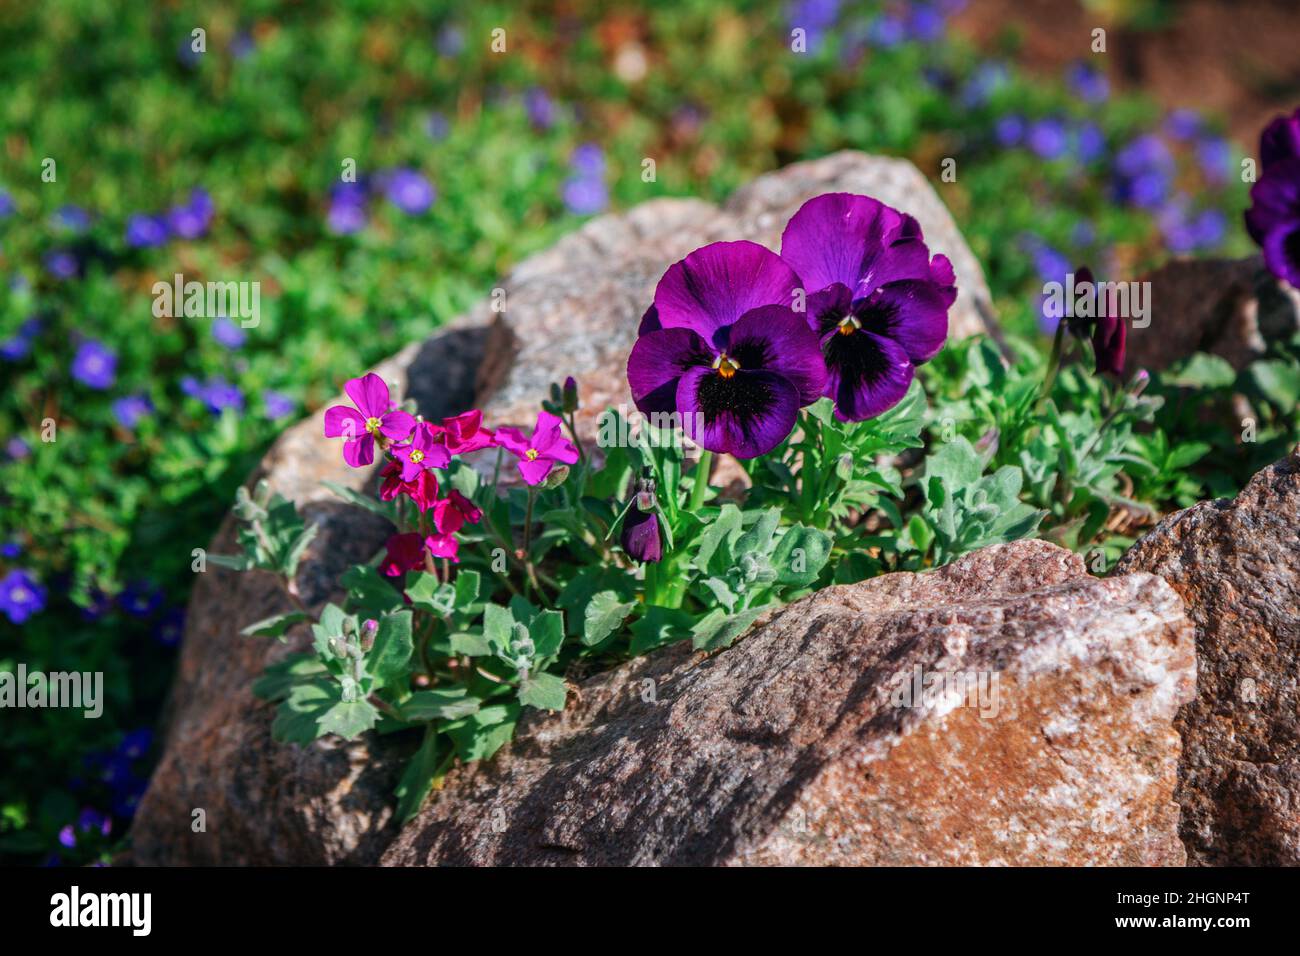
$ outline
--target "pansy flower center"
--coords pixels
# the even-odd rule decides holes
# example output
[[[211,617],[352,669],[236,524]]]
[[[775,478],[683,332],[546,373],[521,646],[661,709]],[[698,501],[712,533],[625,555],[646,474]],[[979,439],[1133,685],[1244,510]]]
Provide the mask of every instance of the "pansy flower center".
[[[536,461],[539,456],[538,450],[534,448],[529,448],[525,453],[525,457],[530,461]]]
[[[373,435],[378,432],[382,424],[381,418],[376,417],[368,417],[365,424],[367,432]]]
[[[728,379],[732,378],[741,367],[739,362],[734,358],[724,352],[717,356],[712,364],[712,368],[718,371],[722,378]]]
[[[861,322],[854,315],[850,314],[844,317],[838,324],[837,329],[838,333],[842,335],[850,335],[861,328]]]
[[[425,453],[418,449],[410,451],[409,460],[413,463],[420,463],[425,457]]]

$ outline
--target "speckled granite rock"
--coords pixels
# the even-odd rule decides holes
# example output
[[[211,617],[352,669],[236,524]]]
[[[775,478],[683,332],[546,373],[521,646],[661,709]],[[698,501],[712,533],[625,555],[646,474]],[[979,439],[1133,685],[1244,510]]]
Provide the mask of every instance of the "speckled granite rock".
[[[1150,325],[1144,329],[1131,328],[1127,342],[1127,369],[1159,370],[1199,350],[1221,356],[1238,369],[1264,354],[1267,341],[1286,338],[1300,329],[1300,293],[1273,277],[1264,266],[1261,255],[1238,260],[1210,259],[1175,259],[1138,280],[1150,283]]]
[[[909,161],[846,151],[771,172],[736,191],[720,209],[696,200],[659,199],[640,204],[621,217],[600,217],[516,271],[508,285],[505,307],[494,322],[488,361],[480,378],[480,395],[489,419],[502,424],[531,425],[549,384],[572,373],[578,381],[583,405],[579,429],[594,436],[597,417],[608,405],[632,404],[625,378],[626,358],[635,340],[638,323],[668,265],[711,241],[751,239],[778,251],[783,226],[805,201],[823,193],[845,191],[872,195],[917,217],[932,252],[948,254],[957,274],[958,297],[950,313],[950,336],[954,339],[993,329],[990,296],[981,269],[947,210],[925,177]]]
[[[1146,571],[1162,576],[1182,596],[1195,629],[1199,667],[1197,698],[1181,710],[1176,724],[1185,742],[1176,797],[1182,808],[1182,833],[1190,863],[1206,865],[1300,865],[1300,455],[1299,451],[1257,474],[1234,500],[1203,502],[1165,519],[1120,561],[1118,572]]]
[[[1026,541],[982,550],[932,573],[890,575],[821,592],[774,615],[733,647],[707,659],[673,648],[587,680],[565,714],[529,719],[514,742],[493,761],[454,772],[441,795],[407,826],[382,860],[387,864],[1100,864],[1179,865],[1184,861],[1173,794],[1179,750],[1173,715],[1193,695],[1195,664],[1190,630],[1177,595],[1160,579],[1145,573],[1099,580],[1087,576],[1080,558],[1044,542]],[[983,675],[986,696],[959,700],[903,696],[920,668],[921,677],[944,672]]]

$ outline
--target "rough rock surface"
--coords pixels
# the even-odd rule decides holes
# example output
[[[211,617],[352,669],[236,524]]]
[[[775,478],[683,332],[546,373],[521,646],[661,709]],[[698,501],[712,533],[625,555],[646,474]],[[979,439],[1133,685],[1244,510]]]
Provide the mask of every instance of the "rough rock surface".
[[[941,200],[924,176],[909,161],[846,151],[772,172],[737,190],[721,208],[696,200],[660,199],[641,204],[624,215],[600,217],[523,265],[511,276],[504,307],[494,323],[479,387],[488,417],[501,424],[532,425],[539,400],[552,382],[572,373],[579,383],[583,406],[578,427],[593,435],[596,418],[608,405],[631,404],[623,371],[641,316],[652,300],[655,286],[668,265],[710,241],[752,239],[778,251],[783,226],[805,201],[826,192],[845,191],[872,195],[917,217],[932,252],[943,252],[954,262],[959,296],[950,312],[950,337],[958,338],[993,329],[990,295],[980,267]]]
[[[1133,547],[1117,567],[1118,572],[1146,571],[1160,575],[1181,594],[1195,628],[1199,666],[1197,697],[1180,712],[1176,725],[1184,740],[1177,798],[1182,808],[1182,834],[1190,863],[1206,865],[1300,865],[1300,595],[1300,451],[1258,473],[1234,500],[1205,501],[1167,518]]]
[[[1237,370],[1264,354],[1268,341],[1287,338],[1300,328],[1300,293],[1275,279],[1264,266],[1261,255],[1238,260],[1212,259],[1175,259],[1138,280],[1150,283],[1150,326],[1129,330],[1127,368],[1159,370],[1200,350],[1221,356]]]
[[[1045,542],[1026,541],[985,549],[932,573],[890,575],[824,591],[773,615],[735,646],[706,659],[681,648],[643,658],[586,681],[564,714],[530,719],[514,742],[491,762],[455,771],[437,800],[406,827],[382,861],[388,864],[1104,864],[1177,865],[1184,861],[1172,796],[1180,745],[1171,720],[1193,693],[1195,664],[1190,631],[1177,596],[1160,578],[1139,574],[1100,580],[1087,576],[1080,558]],[[984,675],[986,696],[964,700],[898,697],[920,668],[921,679],[940,673]]]

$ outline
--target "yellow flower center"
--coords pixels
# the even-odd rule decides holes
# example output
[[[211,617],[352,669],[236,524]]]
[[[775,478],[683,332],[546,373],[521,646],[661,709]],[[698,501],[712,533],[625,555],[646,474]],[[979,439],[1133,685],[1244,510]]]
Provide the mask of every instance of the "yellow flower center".
[[[365,425],[367,432],[373,435],[379,431],[382,423],[380,418],[375,417],[371,417],[366,420]]]
[[[416,449],[411,451],[409,458],[412,463],[419,463],[424,459],[425,455],[422,451]]]
[[[534,461],[538,459],[540,453],[534,448],[529,448],[525,453],[525,457],[530,461]]]
[[[861,324],[857,318],[852,315],[847,315],[839,324],[837,328],[838,333],[842,335],[849,335],[861,328]]]
[[[734,358],[730,357],[724,352],[717,357],[713,363],[712,367],[725,379],[729,379],[734,376],[741,366]]]

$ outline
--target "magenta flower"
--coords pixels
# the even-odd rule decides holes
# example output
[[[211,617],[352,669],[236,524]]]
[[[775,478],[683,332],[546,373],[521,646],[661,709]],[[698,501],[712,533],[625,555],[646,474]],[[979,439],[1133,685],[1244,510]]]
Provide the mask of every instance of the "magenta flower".
[[[917,366],[932,358],[943,347],[948,327],[947,311],[956,298],[955,277],[950,261],[942,254],[931,258],[917,220],[869,197],[835,192],[811,199],[792,216],[782,236],[782,257],[802,278],[808,293],[806,321],[819,338],[828,373],[824,394],[836,402],[836,416],[842,420],[865,420],[879,415],[901,401],[911,383]]]
[[[391,453],[400,464],[400,478],[402,482],[414,482],[422,472],[432,468],[446,468],[450,463],[450,455],[446,445],[438,439],[440,429],[426,422],[416,422],[409,443],[391,446]]]
[[[458,563],[458,540],[451,534],[434,533],[424,538],[424,546],[433,557],[450,559],[454,563]]]
[[[456,416],[443,419],[444,439],[450,454],[463,454],[491,446],[494,442],[493,431],[482,427],[482,412],[477,410],[472,410]]]
[[[507,427],[497,428],[496,442],[518,457],[518,469],[525,482],[530,485],[536,485],[544,481],[556,463],[573,464],[579,460],[579,453],[571,442],[563,437],[560,418],[543,410],[538,416],[532,436],[526,439],[518,429]]]
[[[654,304],[643,318],[627,367],[630,390],[639,410],[648,415],[676,413],[686,434],[705,448],[749,459],[766,453],[790,434],[800,408],[817,400],[825,386],[826,371],[815,336],[791,306],[802,288],[799,276],[780,257],[754,242],[717,242],[696,250],[668,269],[656,288]]]
[[[345,384],[345,392],[360,411],[341,405],[333,406],[325,412],[324,437],[342,437],[346,439],[344,450],[345,461],[352,467],[364,467],[374,462],[374,441],[379,440],[382,446],[386,440],[394,441],[405,439],[414,428],[415,420],[410,414],[393,408],[388,387],[376,373],[368,373],[363,377],[350,380]]]
[[[402,465],[398,462],[389,460],[384,466],[380,473],[383,480],[379,494],[381,500],[388,501],[392,500],[400,494],[405,494],[415,502],[420,512],[425,512],[437,503],[439,487],[436,477],[432,469],[422,470],[412,482],[405,482],[401,480]]]
[[[466,523],[475,524],[482,519],[482,511],[473,502],[458,491],[453,489],[446,498],[436,502],[433,515],[434,525],[440,534],[453,534],[461,529]]]
[[[392,577],[399,576],[407,572],[424,568],[425,543],[420,534],[415,532],[392,535],[386,542],[386,555],[379,568],[382,574]]]

